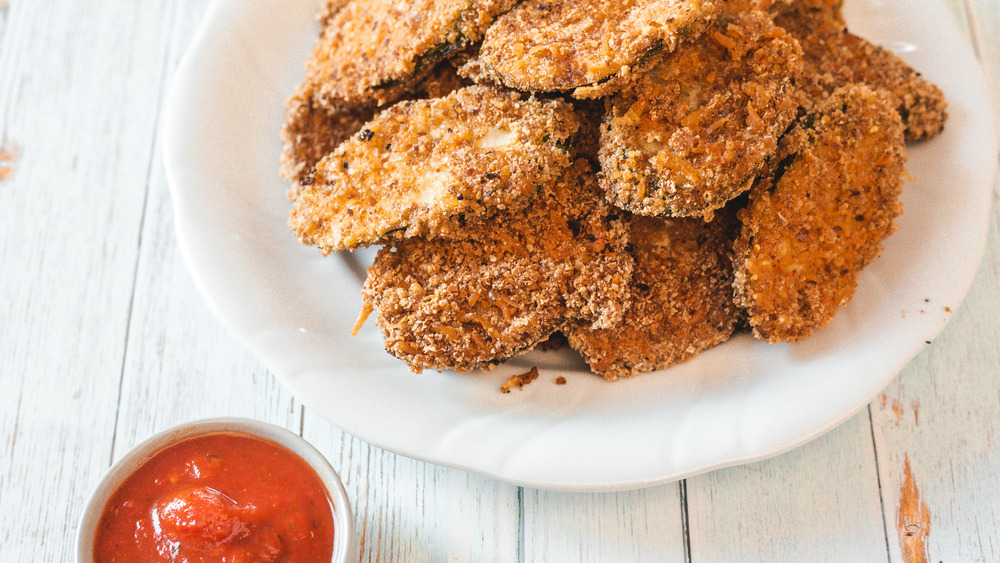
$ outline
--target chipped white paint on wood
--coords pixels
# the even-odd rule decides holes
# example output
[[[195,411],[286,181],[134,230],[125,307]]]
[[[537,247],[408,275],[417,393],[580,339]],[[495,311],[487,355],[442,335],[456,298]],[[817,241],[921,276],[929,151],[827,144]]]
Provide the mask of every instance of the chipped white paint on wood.
[[[42,0],[0,0],[0,390],[0,561],[70,561],[74,532],[85,498],[111,462],[147,436],[179,422],[208,416],[235,415],[267,420],[304,433],[344,476],[361,541],[360,561],[685,561],[843,561],[920,560],[903,533],[919,534],[927,561],[1000,561],[1000,345],[1000,206],[995,199],[988,255],[966,303],[956,311],[954,321],[869,408],[861,414],[823,438],[778,458],[688,479],[684,504],[679,483],[625,493],[571,494],[526,489],[400,457],[357,440],[306,411],[210,316],[179,257],[157,139],[159,110],[170,77],[210,0],[152,0],[145,2]],[[1000,100],[1000,6],[993,0],[948,0],[985,63],[995,100]],[[926,505],[927,530],[913,527],[920,519]]]
[[[971,290],[940,337],[927,347],[871,406],[873,430],[879,464],[888,537],[892,562],[1000,561],[1000,429],[1000,276],[1000,182],[993,197],[989,239],[985,258]],[[995,123],[1000,121],[1000,3],[954,0],[950,2],[964,14],[968,34],[983,65],[993,94]],[[927,304],[943,308],[949,304]]]
[[[998,205],[994,202],[994,219],[989,248],[991,256],[982,266],[974,287],[943,334],[914,360],[871,407],[883,490],[885,518],[888,525],[893,561],[1000,561],[1000,489],[1000,403],[1000,349],[995,319],[1000,318],[1000,240],[997,234]],[[901,507],[906,503],[927,505],[929,522],[914,522]],[[921,542],[926,559],[905,557],[908,542],[915,541],[914,534],[925,537]],[[913,488],[905,487],[908,469]]]

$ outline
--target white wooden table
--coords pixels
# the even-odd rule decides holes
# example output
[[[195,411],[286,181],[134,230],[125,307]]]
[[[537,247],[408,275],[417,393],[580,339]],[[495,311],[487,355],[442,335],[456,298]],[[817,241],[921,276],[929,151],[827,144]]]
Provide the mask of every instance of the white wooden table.
[[[652,489],[610,494],[569,494],[528,489],[394,455],[353,438],[306,410],[220,326],[199,296],[179,255],[158,138],[159,112],[172,75],[208,4],[208,0],[0,0],[0,453],[0,562],[71,561],[77,522],[88,495],[111,463],[149,435],[181,422],[209,416],[236,415],[271,421],[300,432],[326,455],[343,476],[355,513],[362,561],[999,561],[1000,549],[1000,199],[993,197],[988,251],[971,292],[942,335],[923,351],[869,407],[821,439],[772,460],[718,471]],[[995,0],[948,0],[985,68],[995,102],[1000,101],[1000,4]]]

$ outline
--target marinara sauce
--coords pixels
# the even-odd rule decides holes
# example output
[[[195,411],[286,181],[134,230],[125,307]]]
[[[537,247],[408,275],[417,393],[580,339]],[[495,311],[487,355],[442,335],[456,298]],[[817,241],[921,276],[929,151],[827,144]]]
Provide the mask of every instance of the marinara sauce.
[[[332,558],[334,528],[331,502],[321,479],[306,462],[283,446],[243,434],[215,433],[186,439],[159,452],[134,472],[112,496],[104,510],[98,527],[94,553],[96,562],[224,562],[228,563],[257,562],[323,562]]]

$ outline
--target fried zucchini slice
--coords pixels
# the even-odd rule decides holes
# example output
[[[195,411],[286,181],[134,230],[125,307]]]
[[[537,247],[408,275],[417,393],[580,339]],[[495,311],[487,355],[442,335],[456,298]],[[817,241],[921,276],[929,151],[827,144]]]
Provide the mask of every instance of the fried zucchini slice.
[[[579,1],[529,0],[518,5],[498,18],[485,34],[479,57],[495,81],[503,85],[525,91],[572,91],[575,97],[598,97],[608,94],[627,82],[652,63],[658,53],[672,51],[682,37],[696,35],[703,25],[718,9],[715,0],[583,0]]]
[[[363,125],[375,116],[376,109],[362,106],[337,109],[333,110],[314,104],[312,92],[304,82],[286,102],[286,114],[281,134],[283,144],[280,165],[280,172],[283,178],[294,183],[290,193],[294,195],[300,191],[302,181],[310,182],[313,169],[318,162],[351,136],[360,131]],[[404,99],[422,99],[443,97],[469,83],[458,76],[454,67],[446,61],[438,64],[430,74],[419,81],[404,95]]]
[[[805,67],[804,78],[800,83],[801,103],[807,109],[819,101],[827,98],[835,89],[849,84],[860,83],[878,91],[887,104],[899,113],[906,128],[906,139],[915,141],[929,139],[942,131],[947,119],[947,104],[941,90],[923,77],[893,53],[849,32],[839,12],[839,3],[828,0],[814,0],[810,2],[792,4],[790,8],[778,11],[774,23],[784,28],[799,41],[804,52]]]
[[[297,184],[304,180],[308,183],[313,181],[305,178],[311,175],[316,164],[349,137],[359,131],[363,125],[374,117],[375,110],[367,107],[348,108],[333,110],[318,106],[312,101],[311,92],[303,86],[298,88],[286,102],[286,114],[281,133],[282,147],[279,172],[284,179]],[[301,186],[295,185],[292,190],[297,193]]]
[[[395,101],[405,94],[412,83],[431,70],[439,61],[477,41],[494,18],[510,8],[516,0],[417,0],[413,2],[391,2],[384,0],[354,0],[329,13],[320,13],[326,20],[326,26],[306,66],[306,82],[318,105],[334,110],[344,106],[381,106]]]
[[[475,215],[488,208],[522,208],[531,195],[558,178],[570,161],[566,146],[580,124],[569,103],[559,100],[543,101],[522,98],[518,93],[473,85],[439,99],[401,102],[381,113],[316,165],[313,181],[303,187],[293,206],[289,223],[301,242],[319,247],[324,254],[376,243],[392,233],[395,237],[423,235],[432,237],[462,226],[449,222],[456,215]]]
[[[362,294],[367,307],[376,308],[387,351],[407,363],[413,370],[490,368],[502,361],[533,348],[572,319],[588,325],[609,326],[618,322],[627,306],[628,288],[633,259],[625,250],[627,237],[624,217],[601,198],[593,171],[587,161],[580,158],[524,212],[495,211],[486,222],[467,229],[453,240],[411,238],[397,241],[381,250],[369,271]]]
[[[611,381],[665,368],[692,358],[701,351],[727,340],[733,332],[740,314],[733,301],[732,246],[735,235],[735,214],[727,211],[718,213],[710,223],[690,218],[662,218],[633,216],[628,231],[635,261],[632,280],[629,289],[633,303],[616,326],[604,329],[595,329],[583,323],[574,323],[564,330],[570,345],[581,354],[594,372]]]
[[[707,217],[748,188],[774,155],[778,139],[795,119],[799,108],[793,85],[802,72],[801,50],[795,40],[760,12],[752,12],[721,20],[694,42],[685,43],[637,81],[611,98],[600,141],[601,184],[613,204],[637,214],[662,216]]]
[[[735,246],[735,286],[737,303],[746,310],[755,336],[772,343],[800,340],[831,321],[838,308],[846,304],[855,293],[858,273],[882,251],[881,241],[895,230],[894,218],[903,210],[897,198],[902,190],[905,157],[904,128],[898,114],[885,105],[875,92],[861,85],[837,89],[830,98],[820,103],[782,142],[783,163],[772,177],[761,180],[750,192],[748,206],[739,213],[743,225]]]
[[[318,21],[324,29],[340,10],[353,0],[324,0],[316,16],[317,21]]]
[[[786,10],[793,4],[808,5],[812,7],[823,6],[838,10],[843,0],[725,0],[722,5],[721,16],[735,16],[744,14],[755,11],[766,13],[770,15]]]

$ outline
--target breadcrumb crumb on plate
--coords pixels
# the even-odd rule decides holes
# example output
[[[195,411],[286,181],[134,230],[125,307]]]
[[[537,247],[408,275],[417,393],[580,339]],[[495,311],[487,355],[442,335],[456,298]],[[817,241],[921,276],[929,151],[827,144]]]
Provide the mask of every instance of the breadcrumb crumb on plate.
[[[539,374],[537,366],[533,366],[529,371],[522,374],[518,374],[512,375],[504,385],[500,389],[502,393],[508,393],[515,387],[522,389],[528,384],[532,382],[538,378]]]

